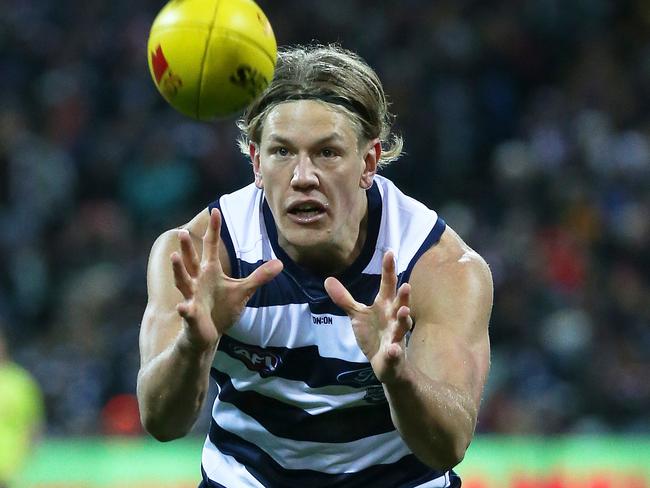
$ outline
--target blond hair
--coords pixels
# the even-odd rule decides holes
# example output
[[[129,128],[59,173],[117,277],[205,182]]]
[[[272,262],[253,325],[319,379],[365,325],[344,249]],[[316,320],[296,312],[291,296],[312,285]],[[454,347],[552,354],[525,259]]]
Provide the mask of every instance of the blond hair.
[[[382,146],[382,153],[378,166],[381,167],[399,158],[402,152],[403,140],[399,135],[392,133],[392,125],[394,117],[388,110],[389,105],[380,80],[375,72],[359,55],[335,45],[315,45],[287,47],[280,50],[273,80],[261,95],[251,103],[237,124],[240,130],[239,147],[244,154],[249,155],[249,143],[259,145],[265,119],[269,112],[280,103],[296,100],[317,100],[335,105],[351,118],[359,133],[360,145],[364,142],[379,138]]]

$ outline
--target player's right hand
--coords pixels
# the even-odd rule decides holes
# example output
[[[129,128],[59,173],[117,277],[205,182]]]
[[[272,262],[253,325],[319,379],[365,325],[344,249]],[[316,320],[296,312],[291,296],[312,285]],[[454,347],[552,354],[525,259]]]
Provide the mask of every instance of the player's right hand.
[[[221,215],[218,209],[212,209],[208,225],[202,240],[203,246],[200,259],[187,230],[178,230],[181,252],[172,252],[171,259],[176,287],[183,296],[184,300],[176,306],[176,310],[184,320],[184,335],[190,346],[199,350],[207,350],[215,347],[223,333],[234,324],[257,288],[269,282],[283,270],[282,262],[276,259],[266,262],[244,279],[235,279],[226,275],[223,271],[219,258]]]

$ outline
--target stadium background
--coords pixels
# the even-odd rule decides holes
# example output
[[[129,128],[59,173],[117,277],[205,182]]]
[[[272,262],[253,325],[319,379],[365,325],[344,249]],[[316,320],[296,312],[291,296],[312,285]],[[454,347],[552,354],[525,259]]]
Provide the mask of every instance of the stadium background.
[[[491,324],[492,368],[477,429],[478,437],[461,469],[471,487],[645,487],[650,485],[650,219],[650,5],[646,0],[495,0],[434,0],[315,2],[300,0],[260,0],[280,43],[337,42],[362,54],[382,77],[406,145],[404,159],[383,171],[408,193],[433,207],[491,263],[495,282],[495,307]],[[139,467],[154,486],[193,486],[198,476],[198,455],[208,410],[187,442],[158,445],[143,439],[134,410],[138,327],[145,300],[145,266],[150,245],[160,232],[186,221],[217,196],[251,181],[250,169],[236,147],[233,120],[201,125],[171,111],[156,92],[146,67],[146,37],[161,1],[4,0],[0,25],[0,317],[15,360],[33,374],[42,389],[46,407],[44,434],[19,486],[59,487],[130,486],[115,465]],[[178,478],[164,472],[178,468]]]

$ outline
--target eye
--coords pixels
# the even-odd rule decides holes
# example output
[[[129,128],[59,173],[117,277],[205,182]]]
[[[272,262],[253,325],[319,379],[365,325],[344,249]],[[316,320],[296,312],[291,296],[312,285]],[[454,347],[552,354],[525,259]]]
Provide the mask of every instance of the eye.
[[[333,149],[329,148],[325,148],[321,150],[321,155],[326,158],[332,158],[337,156],[337,154]]]
[[[271,149],[271,154],[281,157],[286,157],[289,155],[289,151],[286,147],[280,146],[276,147]]]

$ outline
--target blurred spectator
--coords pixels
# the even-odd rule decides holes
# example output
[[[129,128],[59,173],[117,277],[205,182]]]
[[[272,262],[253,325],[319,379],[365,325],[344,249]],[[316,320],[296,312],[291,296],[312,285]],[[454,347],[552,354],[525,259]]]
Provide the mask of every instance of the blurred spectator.
[[[109,400],[102,411],[103,434],[107,435],[130,436],[142,434],[143,430],[140,419],[137,397],[133,394],[118,394]]]
[[[258,0],[272,22],[279,44],[338,41],[363,55],[383,78],[405,140],[406,157],[385,171],[401,188],[439,211],[490,262],[495,280],[495,307],[491,326],[493,365],[478,429],[484,432],[650,432],[650,156],[650,8],[647,0],[560,2],[556,0],[511,1],[441,0],[314,2]],[[0,271],[0,311],[15,342],[14,356],[44,384],[48,433],[87,435],[128,427],[128,397],[135,389],[138,326],[145,302],[145,266],[153,239],[166,228],[192,216],[194,209],[252,180],[250,167],[237,151],[233,119],[203,125],[173,112],[156,92],[146,66],[148,29],[162,2],[9,0],[0,21],[0,249],[5,259]]]

